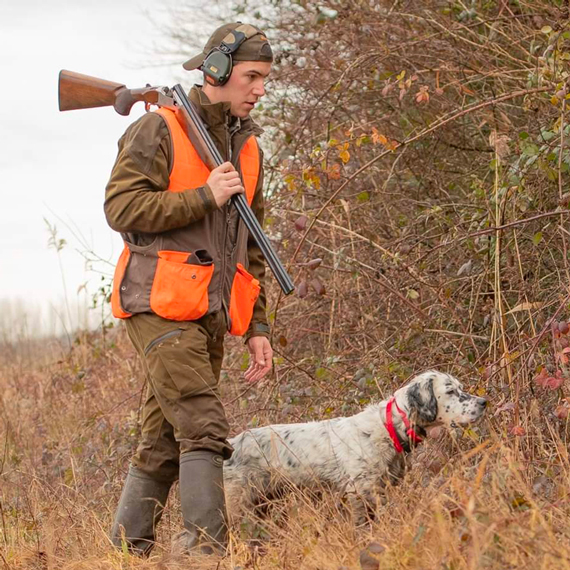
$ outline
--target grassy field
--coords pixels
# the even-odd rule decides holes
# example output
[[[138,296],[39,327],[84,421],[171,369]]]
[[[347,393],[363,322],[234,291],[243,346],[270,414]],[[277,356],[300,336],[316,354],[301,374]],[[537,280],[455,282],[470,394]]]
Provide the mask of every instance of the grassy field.
[[[228,568],[281,569],[430,569],[523,568],[549,569],[570,568],[570,473],[565,422],[545,415],[536,405],[528,407],[528,416],[520,419],[525,435],[509,434],[511,410],[494,407],[483,424],[465,432],[458,431],[431,439],[413,453],[413,465],[402,484],[387,491],[385,504],[377,508],[375,520],[363,528],[355,528],[339,497],[326,495],[317,501],[298,492],[274,507],[263,522],[251,516],[232,529],[231,552],[225,560],[179,560],[170,555],[170,538],[182,528],[176,492],[172,494],[159,531],[159,542],[150,559],[140,560],[113,549],[107,537],[129,459],[138,440],[142,383],[140,365],[123,333],[119,329],[108,334],[104,345],[100,336],[79,336],[71,352],[54,343],[30,341],[25,348],[4,346],[0,358],[0,569]],[[223,376],[225,399],[234,434],[248,425],[254,415],[257,423],[288,420],[262,411],[267,392],[262,385],[249,392],[240,375],[237,352],[230,350]],[[251,407],[244,412],[244,391]]]

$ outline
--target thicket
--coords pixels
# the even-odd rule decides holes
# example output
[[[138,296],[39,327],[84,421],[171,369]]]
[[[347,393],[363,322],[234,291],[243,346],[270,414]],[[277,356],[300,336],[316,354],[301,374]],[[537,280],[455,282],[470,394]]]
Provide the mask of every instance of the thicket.
[[[233,16],[258,23],[268,34],[278,54],[259,121],[266,129],[263,142],[268,154],[268,213],[266,224],[298,284],[296,295],[285,298],[270,284],[270,305],[275,345],[280,361],[271,400],[277,413],[341,412],[349,402],[364,402],[379,388],[389,391],[415,371],[431,367],[445,368],[507,410],[508,424],[514,434],[526,432],[530,406],[539,404],[541,421],[552,422],[556,429],[565,427],[568,341],[565,324],[552,331],[550,327],[570,317],[568,242],[570,131],[567,115],[570,33],[567,2],[538,1],[408,2],[397,1],[274,2],[265,10],[242,1]]]

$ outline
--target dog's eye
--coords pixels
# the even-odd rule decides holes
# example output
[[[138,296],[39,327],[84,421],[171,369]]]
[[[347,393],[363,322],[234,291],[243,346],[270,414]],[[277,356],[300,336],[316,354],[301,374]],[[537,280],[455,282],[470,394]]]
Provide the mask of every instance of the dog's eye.
[[[446,395],[457,395],[457,391],[455,390],[448,390],[446,393]]]

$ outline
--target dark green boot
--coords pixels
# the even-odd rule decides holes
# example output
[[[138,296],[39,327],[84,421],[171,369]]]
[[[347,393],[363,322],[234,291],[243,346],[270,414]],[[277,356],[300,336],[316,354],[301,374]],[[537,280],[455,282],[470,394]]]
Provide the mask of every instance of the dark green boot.
[[[177,538],[175,550],[189,553],[193,550],[206,554],[225,553],[227,545],[227,520],[223,482],[223,457],[214,452],[202,450],[184,453],[180,457],[180,487],[181,507],[186,530]]]
[[[112,542],[118,548],[122,548],[123,535],[130,552],[143,556],[149,554],[155,542],[155,529],[162,515],[169,491],[172,483],[155,480],[139,470],[135,467],[131,466],[128,473],[116,513],[111,535]]]

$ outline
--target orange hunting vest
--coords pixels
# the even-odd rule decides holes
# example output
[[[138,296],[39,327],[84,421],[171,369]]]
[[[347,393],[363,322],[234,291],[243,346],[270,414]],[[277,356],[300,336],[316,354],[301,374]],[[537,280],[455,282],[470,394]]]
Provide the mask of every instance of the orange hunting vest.
[[[218,310],[224,300],[230,319],[230,334],[244,335],[249,326],[260,289],[259,282],[243,267],[247,257],[247,231],[239,232],[239,242],[235,249],[241,251],[242,259],[228,264],[222,262],[218,251],[209,251],[210,259],[205,262],[191,255],[205,243],[213,250],[215,240],[208,238],[209,221],[199,221],[177,231],[176,239],[169,240],[168,233],[157,235],[157,239],[149,246],[139,247],[126,241],[124,235],[125,246],[115,270],[111,302],[113,315],[118,318],[127,318],[135,313],[151,311],[164,318],[177,321],[195,320],[214,310]],[[174,159],[167,191],[178,192],[206,185],[210,171],[201,159],[172,111],[160,107],[156,112],[164,118],[170,131]],[[256,138],[252,135],[245,143],[238,156],[247,200],[251,207],[257,185],[260,169],[259,152]],[[219,290],[224,290],[222,280],[228,279],[231,284],[230,300],[219,299]],[[220,267],[225,267],[225,275],[219,275]],[[180,252],[181,244],[190,244]],[[215,287],[210,284],[214,281],[218,283]]]

